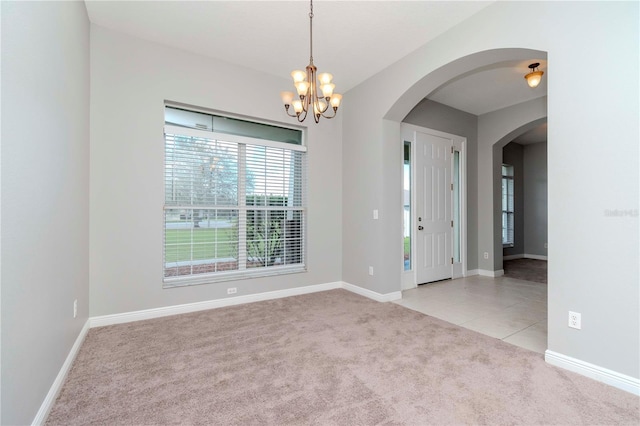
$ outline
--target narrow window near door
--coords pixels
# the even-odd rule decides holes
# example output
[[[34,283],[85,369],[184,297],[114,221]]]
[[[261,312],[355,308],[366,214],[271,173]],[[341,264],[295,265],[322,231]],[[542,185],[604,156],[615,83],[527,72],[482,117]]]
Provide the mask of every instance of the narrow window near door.
[[[514,245],[514,173],[513,166],[504,163],[502,166],[502,238],[503,246],[508,246],[510,247]]]
[[[453,252],[453,263],[461,263],[461,186],[460,151],[455,150],[453,154],[453,172],[452,187],[453,191],[452,195],[453,199]]]
[[[404,270],[406,271],[411,270],[411,146],[410,142],[405,141],[404,144],[403,185],[404,225],[404,230],[403,234],[404,240]]]
[[[302,145],[302,131],[227,117],[165,107],[165,183],[163,273],[165,287],[207,283],[260,276],[299,272],[305,271],[306,173],[306,147]]]

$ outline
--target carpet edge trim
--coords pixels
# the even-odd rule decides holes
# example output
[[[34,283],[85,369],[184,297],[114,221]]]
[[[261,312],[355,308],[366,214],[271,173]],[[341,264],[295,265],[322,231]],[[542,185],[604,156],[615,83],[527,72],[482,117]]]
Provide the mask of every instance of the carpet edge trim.
[[[548,364],[568,370],[582,375],[601,382],[630,393],[640,396],[640,379],[639,379],[602,367],[559,353],[549,350],[545,350],[545,360]]]
[[[90,319],[87,319],[68,354],[62,366],[50,388],[37,413],[32,422],[32,426],[44,424],[61,390],[67,376],[90,328]]]

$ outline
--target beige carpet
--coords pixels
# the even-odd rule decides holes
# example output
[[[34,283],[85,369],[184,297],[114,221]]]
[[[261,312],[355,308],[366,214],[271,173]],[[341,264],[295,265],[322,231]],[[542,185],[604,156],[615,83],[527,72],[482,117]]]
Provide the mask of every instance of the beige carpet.
[[[640,398],[545,363],[540,355],[389,303],[378,303],[343,290],[324,292],[90,330],[46,424],[55,425],[140,425],[145,424],[260,425],[307,424],[319,425],[430,424],[540,424],[639,425]]]

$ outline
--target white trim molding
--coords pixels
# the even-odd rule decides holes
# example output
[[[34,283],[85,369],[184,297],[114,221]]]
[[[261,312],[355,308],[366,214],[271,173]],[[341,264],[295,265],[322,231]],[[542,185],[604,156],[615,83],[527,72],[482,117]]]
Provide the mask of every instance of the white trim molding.
[[[640,379],[625,375],[593,364],[574,358],[553,351],[545,350],[545,361],[550,364],[582,375],[636,395],[640,396]]]
[[[524,258],[529,259],[542,260],[547,261],[548,257],[543,255],[529,254],[517,254],[513,255],[503,256],[503,260],[509,260],[522,259]]]
[[[90,318],[91,328],[156,318],[230,306],[274,299],[342,288],[342,282],[332,282],[323,284],[299,287],[289,289],[218,299],[164,307],[100,316]]]
[[[44,424],[61,390],[65,380],[69,372],[90,327],[90,321],[87,320],[80,332],[52,385],[34,419],[31,425],[40,425]]]
[[[388,302],[402,299],[402,292],[398,291],[384,294],[379,293],[354,285],[342,281],[342,288],[365,297],[372,299],[379,302]]]
[[[380,302],[392,301],[401,299],[401,291],[385,294],[381,294],[364,288],[340,281],[275,291],[205,301],[150,309],[130,312],[93,317],[89,318],[91,328],[137,321],[193,312],[248,303],[275,299],[336,289],[341,288]]]
[[[524,258],[530,259],[541,260],[547,261],[549,257],[542,255],[528,254],[524,254]]]
[[[506,260],[510,260],[521,259],[525,258],[525,255],[523,254],[517,254],[513,255],[503,256],[503,261]]]
[[[478,275],[482,276],[493,277],[500,277],[504,275],[504,270],[502,269],[494,271],[479,269],[478,271]]]
[[[466,277],[479,275],[479,271],[478,269],[475,269],[471,270],[467,270],[465,274],[462,276]]]

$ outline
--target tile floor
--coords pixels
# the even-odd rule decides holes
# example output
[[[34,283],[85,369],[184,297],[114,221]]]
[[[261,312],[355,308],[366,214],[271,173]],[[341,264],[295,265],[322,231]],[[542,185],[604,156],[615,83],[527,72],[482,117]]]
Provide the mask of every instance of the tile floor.
[[[493,278],[477,276],[438,282],[422,285],[415,289],[403,291],[402,299],[394,302],[410,309],[429,315],[530,350],[541,353],[547,349],[547,285],[504,277]]]

